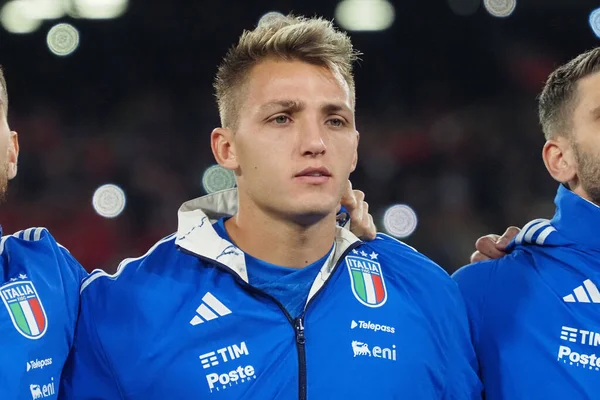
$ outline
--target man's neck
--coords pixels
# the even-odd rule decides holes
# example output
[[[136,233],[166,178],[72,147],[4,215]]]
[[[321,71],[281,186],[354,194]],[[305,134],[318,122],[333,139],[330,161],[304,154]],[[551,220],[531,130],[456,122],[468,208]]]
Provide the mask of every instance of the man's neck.
[[[594,201],[594,200],[586,191],[580,183],[579,181],[574,181],[576,182],[570,182],[566,184],[563,184],[566,188],[580,197],[597,206],[600,207],[599,203]]]
[[[281,218],[277,218],[260,211],[245,212],[241,207],[237,214],[225,222],[225,227],[231,239],[240,249],[254,257],[269,263],[290,268],[302,268],[315,262],[327,254],[331,248],[335,239],[336,226],[334,213],[309,226],[304,226]]]

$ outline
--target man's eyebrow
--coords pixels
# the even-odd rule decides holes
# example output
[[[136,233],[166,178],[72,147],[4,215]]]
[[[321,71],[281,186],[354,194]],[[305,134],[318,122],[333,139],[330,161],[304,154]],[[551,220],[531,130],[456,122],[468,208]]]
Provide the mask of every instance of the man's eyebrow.
[[[341,111],[352,112],[352,111],[348,106],[343,103],[328,103],[322,107],[323,111],[328,114],[333,113],[339,112]]]
[[[260,111],[268,111],[272,109],[279,109],[287,111],[291,113],[302,111],[306,107],[305,103],[301,101],[289,100],[276,100],[264,104],[260,106]],[[335,113],[342,111],[349,112],[353,112],[346,104],[342,103],[327,103],[321,107],[322,111],[327,114]]]
[[[276,101],[271,101],[260,106],[260,111],[267,111],[271,109],[283,109],[290,112],[298,112],[304,109],[306,105],[302,102],[293,100],[274,100]]]

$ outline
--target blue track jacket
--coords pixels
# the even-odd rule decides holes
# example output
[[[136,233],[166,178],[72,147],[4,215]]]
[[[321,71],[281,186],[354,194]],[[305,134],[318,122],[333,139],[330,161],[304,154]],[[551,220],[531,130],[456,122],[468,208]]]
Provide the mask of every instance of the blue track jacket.
[[[0,400],[22,400],[57,399],[62,367],[68,356],[72,344],[79,307],[79,297],[80,283],[87,273],[65,248],[59,245],[45,228],[32,228],[0,238],[0,341]]]
[[[231,189],[188,202],[180,208],[178,232],[161,240],[142,257],[123,260],[114,276],[95,271],[82,285],[81,310],[73,353],[64,372],[61,395],[65,399],[161,399],[356,399],[370,396],[383,399],[480,399],[481,390],[465,307],[456,284],[442,269],[407,245],[380,233],[373,242],[363,243],[346,229],[338,228],[335,243],[310,291],[304,312],[294,320],[274,298],[249,285],[244,253],[234,245],[216,234],[211,223],[220,217],[233,214],[237,206],[237,192]]]
[[[501,259],[474,264],[461,269],[453,275],[465,296],[473,331],[473,338],[481,369],[481,374],[486,390],[486,400],[598,399],[600,395],[600,262],[600,208],[561,186],[555,200],[557,210],[552,220],[537,219],[527,224],[509,246],[511,254]]]

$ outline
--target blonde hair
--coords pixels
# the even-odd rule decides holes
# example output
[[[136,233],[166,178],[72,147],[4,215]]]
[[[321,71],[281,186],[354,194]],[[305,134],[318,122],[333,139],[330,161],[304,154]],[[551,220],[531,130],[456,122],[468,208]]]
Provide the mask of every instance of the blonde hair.
[[[273,58],[289,61],[295,60],[325,67],[335,72],[339,72],[349,86],[353,100],[355,96],[355,88],[352,68],[360,53],[355,50],[348,35],[336,29],[331,22],[319,17],[312,18],[290,15],[285,16],[275,13],[270,13],[263,17],[256,28],[251,31],[244,31],[237,44],[230,48],[219,67],[214,84],[222,127],[236,129],[242,97],[239,95],[252,68],[266,59]]]

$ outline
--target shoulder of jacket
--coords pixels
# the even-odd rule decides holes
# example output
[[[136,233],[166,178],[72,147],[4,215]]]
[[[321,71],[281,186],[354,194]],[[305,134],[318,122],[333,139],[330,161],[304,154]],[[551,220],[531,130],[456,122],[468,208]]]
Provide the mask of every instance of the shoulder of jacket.
[[[377,233],[376,237],[372,242],[365,242],[377,246],[390,246],[390,249],[395,249],[396,251],[407,252],[412,252],[420,254],[416,249],[409,245],[395,238],[384,233]]]
[[[70,254],[66,248],[56,241],[54,237],[50,233],[47,228],[41,227],[34,227],[22,230],[9,235],[2,236],[0,239],[0,255],[8,255],[5,253],[11,253],[15,250],[17,251],[22,250],[36,252],[46,249],[50,250],[51,249],[61,248],[65,251]]]
[[[450,280],[449,275],[445,270],[432,260],[409,245],[388,235],[379,232],[373,241],[363,243],[359,249],[363,248],[369,255],[372,250],[376,255],[378,262],[388,264],[383,268],[394,274],[407,275],[413,276],[417,279],[422,276],[424,279],[439,278],[445,280]]]
[[[83,295],[84,291],[97,286],[94,282],[104,282],[108,284],[114,284],[125,283],[132,277],[142,268],[148,265],[163,259],[165,257],[169,257],[171,251],[175,251],[174,243],[176,238],[176,234],[172,234],[156,242],[145,254],[139,257],[131,258],[127,258],[120,262],[115,273],[110,274],[101,269],[97,269],[91,272],[89,276],[83,280],[80,291]]]

